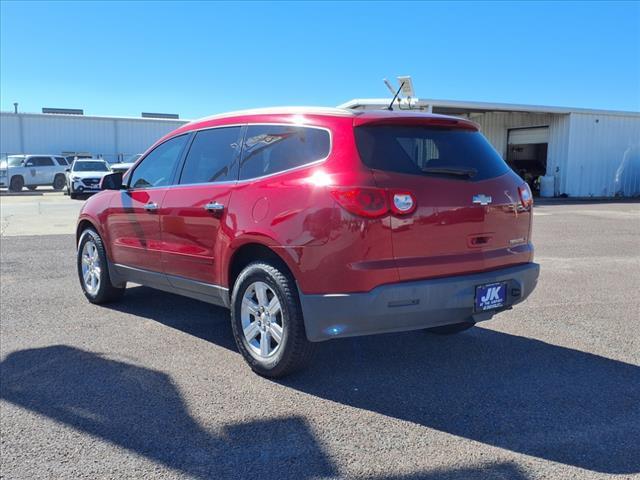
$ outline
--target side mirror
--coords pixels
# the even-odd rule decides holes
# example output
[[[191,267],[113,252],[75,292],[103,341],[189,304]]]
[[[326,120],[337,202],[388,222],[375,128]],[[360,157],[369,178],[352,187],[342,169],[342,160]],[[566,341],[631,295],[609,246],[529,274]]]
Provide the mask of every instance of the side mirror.
[[[100,184],[100,190],[119,190],[123,188],[123,172],[114,172],[106,175],[102,177]]]
[[[67,172],[70,172],[70,168],[66,168],[65,171],[65,172],[69,173]]]

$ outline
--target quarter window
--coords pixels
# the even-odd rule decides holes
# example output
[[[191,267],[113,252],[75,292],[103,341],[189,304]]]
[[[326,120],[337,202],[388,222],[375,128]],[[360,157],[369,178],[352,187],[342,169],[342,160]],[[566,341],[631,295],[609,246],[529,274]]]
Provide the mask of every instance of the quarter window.
[[[226,127],[200,131],[196,133],[187,155],[180,180],[181,184],[233,181],[237,179],[239,144],[241,127]]]
[[[330,149],[330,136],[326,130],[316,128],[293,126],[250,125],[247,129],[240,168],[240,179],[256,178],[312,163],[328,156]]]
[[[166,141],[158,146],[144,158],[132,173],[129,185],[132,188],[145,188],[165,186],[169,185],[172,179],[173,173],[188,139],[188,135],[182,135]]]

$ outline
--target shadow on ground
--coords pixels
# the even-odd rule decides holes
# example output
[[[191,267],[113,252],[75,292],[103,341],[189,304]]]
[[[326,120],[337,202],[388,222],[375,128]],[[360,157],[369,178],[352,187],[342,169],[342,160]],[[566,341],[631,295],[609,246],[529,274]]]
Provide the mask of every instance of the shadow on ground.
[[[283,479],[340,478],[338,470],[326,454],[303,418],[294,416],[225,426],[221,434],[213,434],[202,428],[190,415],[178,391],[166,374],[67,346],[53,346],[16,352],[8,355],[1,365],[3,379],[0,398],[107,441],[196,478],[211,479],[244,478]],[[498,463],[475,468],[444,470],[400,476],[378,477],[393,480],[433,480],[443,478],[458,480],[493,478],[523,480],[527,479],[515,464]]]
[[[465,333],[449,337],[431,336],[423,332],[376,336],[341,340],[327,344],[308,372],[280,382],[289,387],[339,403],[376,412],[505,449],[598,472],[628,474],[640,472],[640,382],[640,370],[637,366],[534,340],[477,327]]]
[[[477,327],[465,333],[448,337],[434,336],[421,332],[413,332],[337,340],[323,343],[311,368],[279,383],[306,393],[346,405],[368,410],[509,450],[598,472],[627,474],[640,473],[640,374],[638,366],[526,338]],[[128,289],[124,302],[114,304],[111,308],[154,320],[235,351],[227,310],[182,297],[163,293],[142,287]]]

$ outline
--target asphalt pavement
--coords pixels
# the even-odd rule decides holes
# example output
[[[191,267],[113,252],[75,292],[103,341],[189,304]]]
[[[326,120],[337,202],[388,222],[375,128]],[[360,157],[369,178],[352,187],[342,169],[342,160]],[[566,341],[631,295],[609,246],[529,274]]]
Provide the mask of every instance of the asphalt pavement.
[[[50,217],[15,200],[0,199],[0,210],[13,201],[9,226],[0,239],[0,431],[0,477],[8,479],[73,478],[320,479],[489,479],[640,478],[640,203],[581,203],[536,206],[534,225],[536,256],[542,269],[538,288],[527,302],[464,333],[446,338],[418,331],[323,342],[312,368],[278,382],[253,375],[236,350],[226,309],[138,286],[130,287],[121,302],[102,307],[89,304],[82,295],[76,274],[73,225],[80,203],[62,197]],[[47,217],[60,226],[48,229]]]

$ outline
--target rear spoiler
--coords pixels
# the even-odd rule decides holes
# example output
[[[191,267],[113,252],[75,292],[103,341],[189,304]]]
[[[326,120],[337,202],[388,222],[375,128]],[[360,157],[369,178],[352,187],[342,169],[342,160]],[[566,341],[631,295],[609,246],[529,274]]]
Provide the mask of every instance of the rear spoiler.
[[[355,117],[353,123],[354,127],[366,125],[392,125],[415,126],[428,126],[456,128],[478,131],[480,130],[479,125],[472,121],[460,118],[432,116],[428,115],[408,115],[406,116],[392,116],[375,117],[361,116]]]

